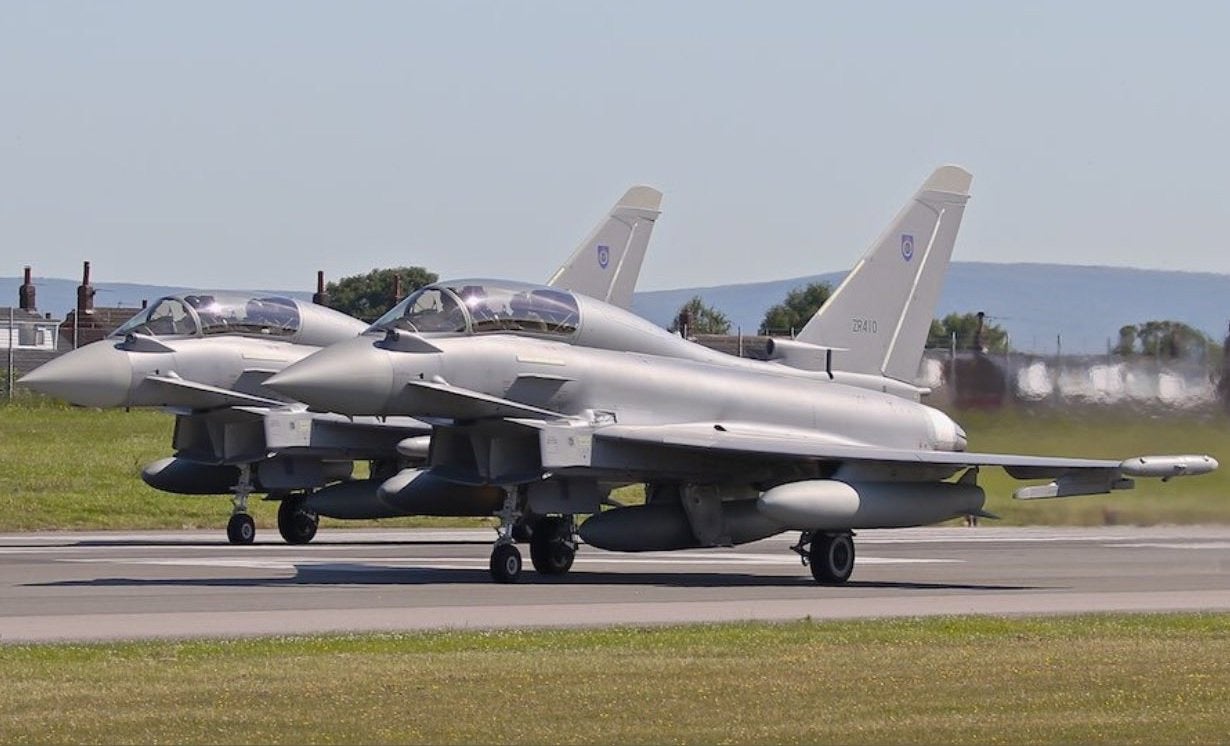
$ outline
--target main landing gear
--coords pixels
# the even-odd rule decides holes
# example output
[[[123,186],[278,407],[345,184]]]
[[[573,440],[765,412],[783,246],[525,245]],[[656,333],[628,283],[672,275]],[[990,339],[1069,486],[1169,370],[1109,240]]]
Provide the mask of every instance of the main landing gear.
[[[523,563],[521,554],[515,543],[516,536],[528,534],[532,565],[537,572],[544,575],[561,575],[569,571],[574,561],[577,545],[575,537],[575,525],[571,516],[549,516],[538,518],[529,528],[520,522],[522,515],[516,490],[511,488],[506,494],[504,505],[496,515],[500,518],[500,525],[497,529],[498,537],[492,551],[489,568],[492,579],[499,583],[516,583],[520,578]]]
[[[279,533],[288,544],[297,545],[309,543],[316,535],[319,523],[319,516],[315,513],[307,510],[303,507],[304,499],[303,495],[287,495],[280,501],[278,512],[278,525]]]
[[[846,582],[853,572],[855,561],[855,550],[852,531],[828,532],[803,531],[799,542],[790,548],[800,555],[803,564],[810,567],[814,580],[823,585],[840,585]]]

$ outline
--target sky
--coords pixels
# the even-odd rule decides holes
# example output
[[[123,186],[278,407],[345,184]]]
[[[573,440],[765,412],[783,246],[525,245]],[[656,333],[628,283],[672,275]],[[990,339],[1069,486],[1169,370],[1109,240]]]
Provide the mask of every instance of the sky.
[[[652,184],[666,194],[639,288],[658,289],[779,279],[849,268],[935,166],[956,162],[974,172],[973,194],[953,259],[998,262],[1052,262],[1230,273],[1230,84],[1230,3],[1091,2],[504,2],[24,2],[0,0],[0,275],[16,275],[29,263],[37,276],[78,278],[82,259],[93,261],[94,279],[207,287],[311,288],[317,268],[333,278],[388,266],[420,264],[442,275],[545,280],[630,184]]]

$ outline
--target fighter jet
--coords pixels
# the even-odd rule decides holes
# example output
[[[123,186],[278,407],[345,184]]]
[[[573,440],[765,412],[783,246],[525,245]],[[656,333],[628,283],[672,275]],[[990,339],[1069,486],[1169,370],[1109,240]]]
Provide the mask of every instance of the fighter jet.
[[[267,386],[318,409],[354,415],[412,416],[435,425],[425,468],[407,470],[377,488],[383,498],[427,502],[451,492],[457,502],[487,503],[500,522],[490,561],[491,576],[500,583],[519,580],[523,564],[512,529],[526,513],[541,515],[530,540],[531,560],[541,574],[563,574],[571,568],[579,539],[603,549],[635,552],[736,545],[788,531],[801,532],[795,550],[820,584],[843,584],[855,569],[854,530],[913,526],[984,513],[985,492],[976,484],[980,469],[999,466],[1014,478],[1049,482],[1019,488],[1014,497],[1028,499],[1095,494],[1130,488],[1137,477],[1169,478],[1211,472],[1218,464],[1206,454],[1104,460],[969,452],[966,433],[951,417],[910,395],[914,376],[930,317],[920,319],[912,294],[938,292],[939,285],[918,268],[950,254],[973,177],[963,169],[948,165],[933,173],[838,291],[838,309],[861,309],[838,324],[813,320],[791,352],[811,355],[811,365],[718,358],[615,307],[530,287],[478,281],[450,286],[399,319],[384,319],[382,336],[369,334],[328,347],[268,379]],[[646,504],[602,510],[613,486],[639,482],[647,484]],[[868,277],[884,288],[908,288],[905,300],[871,292],[865,299],[850,296]],[[580,344],[585,335],[617,335],[634,352]],[[429,339],[422,331],[442,327],[462,330],[474,333]],[[527,324],[541,325],[536,338],[515,334]],[[823,332],[842,347],[812,344]],[[851,372],[842,371],[842,355],[848,353]],[[591,514],[577,531],[574,516]]]
[[[22,385],[78,405],[100,407],[165,407],[177,415],[174,439],[175,455],[145,466],[142,479],[157,489],[182,494],[232,494],[234,506],[227,532],[232,543],[252,543],[256,530],[246,507],[249,495],[261,492],[280,502],[278,528],[288,543],[305,543],[315,536],[319,515],[303,505],[305,495],[323,486],[351,479],[355,460],[371,461],[373,473],[395,473],[400,462],[422,460],[426,453],[429,426],[409,418],[353,418],[327,413],[314,413],[262,385],[271,374],[326,345],[361,334],[368,325],[330,309],[283,297],[202,292],[161,298],[102,341],[65,354],[23,377]],[[661,193],[647,186],[631,187],[567,261],[550,277],[549,286],[595,295],[618,305],[628,306],[660,206]]]
[[[846,384],[916,400],[925,392],[903,371],[919,370],[922,343],[936,306],[963,205],[949,204],[943,230],[922,259],[901,264],[899,247],[875,246],[795,340],[771,340],[771,358],[782,366],[819,371]],[[587,347],[681,358],[744,370],[748,362],[667,334],[625,312],[632,295],[629,285],[618,309],[552,288],[489,280],[459,280],[427,286],[402,302],[374,324],[366,335],[378,348],[389,333],[412,332],[426,337],[512,333],[559,340]],[[303,497],[302,507],[311,513],[341,519],[368,519],[411,515],[490,516],[500,507],[503,492],[490,484],[462,487],[417,469],[420,463],[410,462],[395,476],[378,470],[367,479],[340,481]],[[851,319],[880,318],[925,319],[902,332],[917,343],[900,345],[892,353],[889,324],[868,323],[858,336],[845,335]],[[909,226],[932,215],[934,199],[925,193],[932,188],[927,185],[909,200],[894,222]],[[513,528],[517,540],[529,540],[541,516],[528,509],[520,514]],[[833,347],[822,346],[828,339],[840,344],[839,366],[833,366]],[[900,381],[886,376],[878,360],[900,373]],[[420,462],[425,453],[403,454]],[[604,294],[590,291],[589,297],[601,299]],[[550,386],[545,381],[520,385]],[[557,520],[546,523],[558,529]]]

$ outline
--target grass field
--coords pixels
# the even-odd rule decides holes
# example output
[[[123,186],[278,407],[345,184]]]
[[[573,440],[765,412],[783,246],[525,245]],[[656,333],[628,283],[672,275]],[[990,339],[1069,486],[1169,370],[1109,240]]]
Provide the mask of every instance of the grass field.
[[[224,528],[231,512],[228,496],[180,496],[157,491],[142,483],[139,472],[145,464],[170,455],[174,417],[153,410],[100,410],[73,408],[42,397],[23,397],[13,404],[0,404],[0,531],[62,529],[159,529]],[[346,526],[485,526],[485,519],[412,518],[378,522],[324,521],[323,525]],[[254,499],[249,504],[259,527],[275,528],[277,504]]]
[[[230,511],[225,497],[187,497],[164,494],[145,486],[138,478],[142,465],[169,454],[173,417],[149,410],[87,410],[67,407],[32,396],[0,410],[0,530],[56,529],[223,528]],[[996,469],[986,469],[979,481],[989,491],[988,509],[1004,518],[1004,524],[1136,524],[1230,522],[1230,419],[1221,416],[1204,419],[1181,419],[1099,414],[1076,417],[1007,413],[969,413],[958,416],[970,436],[971,450],[1117,458],[1148,453],[1208,452],[1228,465],[1214,475],[1165,483],[1141,479],[1137,490],[1113,495],[1023,503],[1009,499],[1017,483]],[[325,525],[485,525],[482,519],[438,519],[426,518],[369,523],[326,521]],[[253,510],[259,526],[275,526],[275,505],[254,501]],[[638,487],[622,491],[620,499],[635,500],[640,494]]]
[[[1088,743],[1225,743],[1230,719],[1230,615],[1092,616],[1011,620],[980,618],[482,633],[19,647],[4,647],[0,661],[0,732],[5,742],[260,743]]]

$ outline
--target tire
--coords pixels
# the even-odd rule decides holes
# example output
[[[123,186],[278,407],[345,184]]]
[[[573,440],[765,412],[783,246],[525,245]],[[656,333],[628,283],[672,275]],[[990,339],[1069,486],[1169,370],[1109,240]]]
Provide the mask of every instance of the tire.
[[[228,522],[227,533],[228,540],[231,544],[242,545],[248,545],[254,543],[255,533],[255,526],[254,521],[250,515],[245,513],[238,513],[232,515]]]
[[[494,582],[507,584],[519,581],[522,569],[522,559],[519,550],[511,543],[497,544],[493,549],[489,565],[490,573]]]
[[[535,526],[531,542],[531,559],[534,569],[539,573],[545,575],[561,575],[567,573],[573,564],[576,551],[572,541],[570,520],[562,517],[548,517],[540,520]]]
[[[840,585],[846,582],[852,574],[855,562],[855,551],[852,533],[839,533],[837,534],[818,534],[812,541],[809,552],[809,565],[815,581],[823,585]]]
[[[307,544],[315,537],[320,519],[317,515],[302,508],[302,499],[298,497],[287,497],[280,502],[278,513],[278,525],[279,533],[288,544],[297,545]]]

